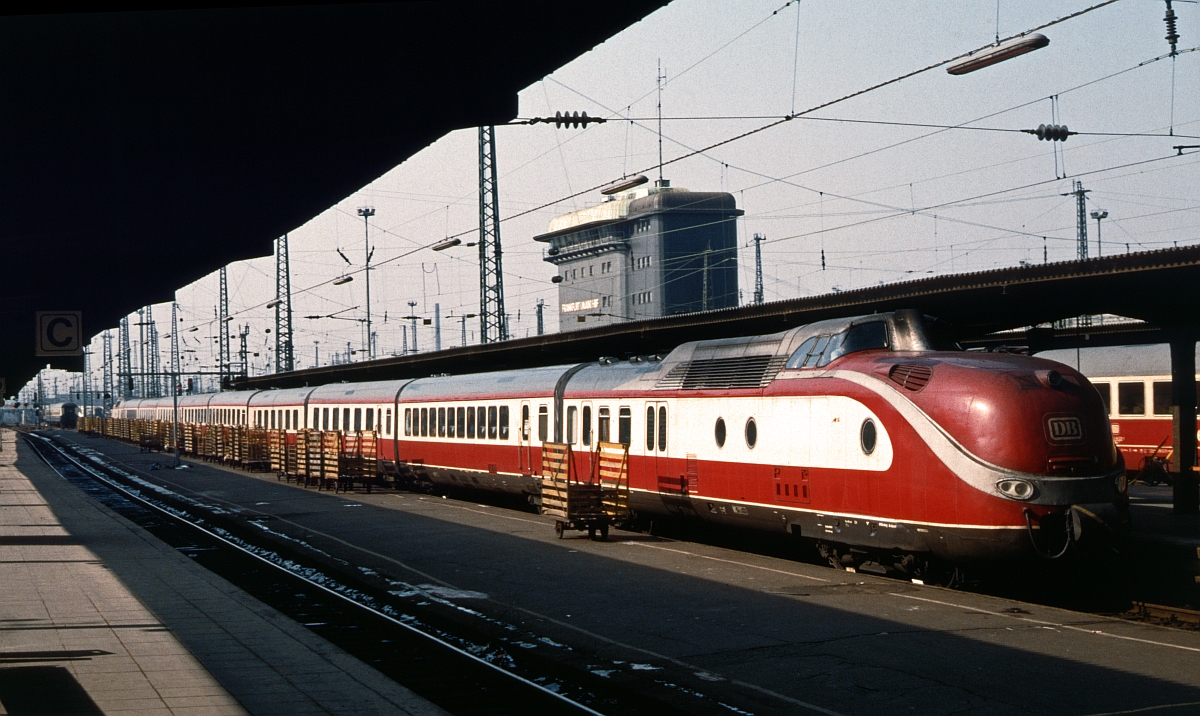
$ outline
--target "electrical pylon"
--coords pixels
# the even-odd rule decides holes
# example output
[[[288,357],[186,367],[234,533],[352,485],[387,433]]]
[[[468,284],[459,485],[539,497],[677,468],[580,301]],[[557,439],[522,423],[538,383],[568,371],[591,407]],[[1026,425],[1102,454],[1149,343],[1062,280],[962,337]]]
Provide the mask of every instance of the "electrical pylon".
[[[761,251],[761,244],[765,237],[764,235],[755,232],[753,239],[755,246],[755,280],[754,303],[759,305],[765,302],[764,292]]]
[[[228,294],[227,267],[222,265],[219,272],[219,356],[220,390],[228,390],[231,376],[230,361],[229,306]]]
[[[500,236],[495,141],[495,126],[480,126],[478,132],[479,144],[479,233],[481,343],[507,340],[503,290],[502,253]]]
[[[288,253],[288,236],[285,234],[277,240],[277,267],[276,276],[277,292],[275,301],[276,363],[276,372],[291,372],[294,368],[292,312],[290,285],[290,273]]]

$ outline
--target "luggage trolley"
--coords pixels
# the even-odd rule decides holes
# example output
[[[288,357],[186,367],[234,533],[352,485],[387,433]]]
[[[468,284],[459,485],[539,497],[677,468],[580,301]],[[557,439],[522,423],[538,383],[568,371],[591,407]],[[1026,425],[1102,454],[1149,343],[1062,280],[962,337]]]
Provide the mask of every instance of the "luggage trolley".
[[[610,525],[628,518],[628,447],[619,443],[600,442],[594,455],[591,473],[581,478],[575,472],[571,445],[558,443],[542,443],[541,499],[543,514],[556,517],[555,532],[561,538],[567,530],[587,530],[589,538],[607,540]]]

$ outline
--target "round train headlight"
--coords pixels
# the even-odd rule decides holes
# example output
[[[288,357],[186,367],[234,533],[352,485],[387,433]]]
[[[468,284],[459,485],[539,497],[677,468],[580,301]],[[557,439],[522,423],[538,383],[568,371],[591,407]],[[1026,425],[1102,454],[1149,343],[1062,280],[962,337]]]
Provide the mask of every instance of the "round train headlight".
[[[996,483],[996,487],[1001,493],[1007,497],[1018,500],[1027,500],[1034,497],[1036,490],[1032,483],[1025,480],[1017,479],[1004,479]]]
[[[1115,484],[1117,491],[1125,495],[1128,485],[1128,481],[1126,473],[1122,472],[1116,477]]]

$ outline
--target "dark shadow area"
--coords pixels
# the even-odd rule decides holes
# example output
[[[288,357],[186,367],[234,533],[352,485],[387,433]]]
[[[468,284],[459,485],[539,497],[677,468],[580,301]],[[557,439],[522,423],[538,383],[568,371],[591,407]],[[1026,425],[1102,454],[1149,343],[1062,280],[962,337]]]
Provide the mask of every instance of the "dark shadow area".
[[[757,572],[653,550],[687,548],[632,540],[576,549],[587,542],[522,536],[542,529],[534,515],[499,516],[486,513],[444,519],[413,507],[390,509],[359,501],[364,495],[329,495],[195,464],[192,469],[142,478],[171,480],[171,488],[210,503],[219,500],[241,504],[260,532],[287,548],[312,547],[311,559],[340,579],[364,581],[398,595],[396,607],[419,622],[430,613],[489,631],[495,648],[524,650],[512,635],[527,630],[549,641],[527,647],[547,650],[584,676],[598,674],[636,692],[675,691],[678,707],[697,713],[728,713],[720,703],[758,714],[805,712],[801,702],[849,715],[887,712],[1007,714],[1011,713],[1090,714],[1200,701],[1200,674],[1194,668],[1194,653],[1174,649],[1167,642],[1193,643],[1193,637],[1175,632],[1140,632],[1137,637],[1165,642],[1153,645],[1102,637],[1089,632],[1119,630],[1121,625],[1078,617],[1086,632],[1047,627],[1044,621],[1064,618],[1024,604],[1043,623],[983,613],[999,607],[976,596],[828,570],[804,579],[805,567]],[[430,599],[430,579],[487,595],[456,603]],[[68,436],[136,466],[138,458],[134,447]],[[649,553],[670,569],[646,565]],[[103,559],[108,547],[89,544]],[[154,610],[155,596],[138,594]]]
[[[76,545],[80,544],[77,539],[69,535],[12,535],[8,536],[0,536],[0,546],[59,546]]]
[[[91,649],[87,650],[54,650],[32,651],[0,651],[0,663],[18,663],[72,661],[88,660],[97,656],[109,655],[113,653],[103,650]]]
[[[68,669],[57,666],[30,666],[26,667],[0,668],[0,701],[9,716],[104,716],[102,712],[91,699]]]

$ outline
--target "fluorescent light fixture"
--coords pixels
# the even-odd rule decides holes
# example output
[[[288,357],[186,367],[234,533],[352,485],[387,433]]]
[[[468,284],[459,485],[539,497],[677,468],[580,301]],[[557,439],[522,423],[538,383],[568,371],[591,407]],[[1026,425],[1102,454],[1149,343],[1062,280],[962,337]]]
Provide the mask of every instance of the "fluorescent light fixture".
[[[947,66],[947,73],[954,75],[966,74],[1047,46],[1050,42],[1047,37],[1039,33],[1035,33],[1019,37],[980,51]]]

